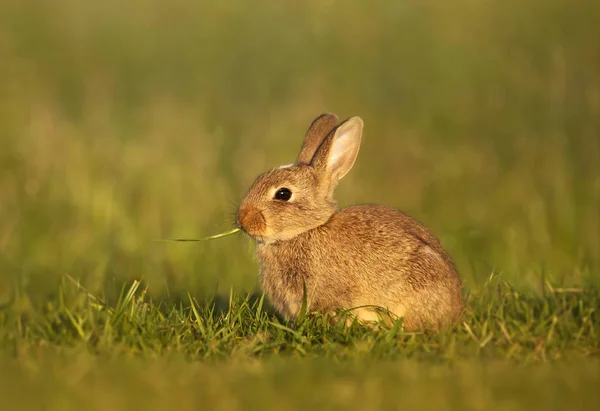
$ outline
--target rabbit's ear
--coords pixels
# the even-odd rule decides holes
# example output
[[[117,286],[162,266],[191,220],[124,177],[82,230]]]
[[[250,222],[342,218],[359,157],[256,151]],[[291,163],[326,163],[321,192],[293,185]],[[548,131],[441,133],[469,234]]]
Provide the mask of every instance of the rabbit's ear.
[[[312,160],[316,151],[329,134],[339,123],[339,119],[335,114],[325,113],[316,118],[309,127],[306,133],[300,153],[297,159],[297,163],[302,164],[309,164]]]
[[[331,181],[333,187],[340,179],[344,177],[353,166],[359,150],[363,127],[363,120],[359,117],[352,117],[345,121],[332,132],[321,145],[315,155],[311,164]]]

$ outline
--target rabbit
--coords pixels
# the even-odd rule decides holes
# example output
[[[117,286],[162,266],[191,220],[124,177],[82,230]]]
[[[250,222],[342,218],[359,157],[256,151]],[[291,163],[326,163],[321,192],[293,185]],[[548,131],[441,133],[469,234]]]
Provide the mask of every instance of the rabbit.
[[[262,288],[272,305],[288,320],[296,319],[305,300],[310,312],[349,312],[353,322],[376,324],[383,320],[382,310],[395,320],[401,318],[404,330],[438,329],[457,320],[462,312],[462,286],[452,259],[435,236],[416,220],[393,208],[381,205],[356,205],[339,210],[332,195],[338,183],[353,167],[359,150],[363,128],[363,119],[355,116],[340,123],[336,114],[325,113],[315,119],[308,128],[296,163],[276,167],[257,178],[241,202],[235,217],[236,225],[256,241],[256,254]]]

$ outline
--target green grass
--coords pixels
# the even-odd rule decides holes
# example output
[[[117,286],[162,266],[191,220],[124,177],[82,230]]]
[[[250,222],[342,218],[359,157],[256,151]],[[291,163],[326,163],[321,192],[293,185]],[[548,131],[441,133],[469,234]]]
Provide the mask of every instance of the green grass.
[[[381,408],[501,409],[505,407],[596,409],[600,402],[596,387],[600,381],[600,298],[598,291],[548,289],[545,297],[521,294],[495,276],[477,294],[470,294],[462,323],[438,333],[412,333],[401,331],[400,324],[375,330],[355,324],[349,328],[320,316],[310,316],[292,325],[277,318],[260,295],[253,298],[236,296],[199,303],[189,296],[178,304],[153,303],[137,281],[123,291],[112,306],[87,292],[71,279],[66,277],[55,299],[41,312],[0,312],[0,346],[4,347],[0,362],[0,391],[12,410],[53,405],[61,409],[158,409],[166,406],[192,410],[199,406],[252,409],[290,407],[295,409],[324,408],[366,409]]]
[[[178,0],[74,1],[11,0],[0,2],[0,399],[12,409],[104,409],[221,408],[227,409],[342,408],[465,409],[598,408],[600,249],[600,8],[594,0],[456,1],[450,6],[435,1],[287,2],[227,0],[214,5]],[[326,111],[365,119],[364,139],[357,162],[336,191],[341,205],[378,202],[401,209],[429,226],[454,256],[468,296],[463,321],[438,334],[407,334],[398,329],[340,328],[317,316],[290,325],[278,320],[261,294],[251,243],[241,234],[203,243],[159,243],[157,238],[196,238],[230,230],[236,205],[257,174],[295,158],[303,132],[314,117]]]
[[[413,359],[437,362],[449,362],[471,358],[525,362],[543,362],[564,357],[581,358],[600,355],[599,319],[597,314],[599,303],[597,290],[549,290],[544,297],[522,294],[494,276],[484,287],[482,292],[469,296],[463,318],[454,328],[438,332],[404,332],[400,321],[390,328],[382,326],[376,330],[357,324],[347,328],[344,321],[332,322],[329,317],[312,314],[292,323],[285,322],[274,313],[262,295],[242,297],[232,294],[199,302],[189,294],[176,303],[153,302],[137,281],[123,290],[113,305],[91,294],[67,277],[59,289],[56,298],[48,302],[41,312],[3,312],[1,317],[3,346],[13,348],[13,355],[39,344],[46,345],[85,346],[97,353],[113,355],[120,350],[143,357],[166,353],[179,353],[194,359],[220,359],[270,356],[274,355],[330,357],[336,359],[368,358],[377,359]]]

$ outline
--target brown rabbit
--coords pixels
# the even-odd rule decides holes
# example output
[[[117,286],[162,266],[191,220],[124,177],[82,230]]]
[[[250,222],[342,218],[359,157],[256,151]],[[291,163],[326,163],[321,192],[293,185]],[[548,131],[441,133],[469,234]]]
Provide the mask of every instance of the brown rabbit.
[[[237,225],[257,241],[256,250],[263,289],[275,307],[289,319],[297,318],[301,307],[305,288],[309,310],[325,312],[347,308],[361,322],[380,321],[380,307],[394,317],[402,317],[405,329],[439,328],[457,318],[462,310],[461,284],[451,258],[434,235],[414,219],[393,208],[379,205],[358,205],[339,210],[333,198],[333,192],[339,180],[352,168],[359,150],[363,126],[361,118],[353,117],[341,123],[334,114],[323,114],[313,121],[307,132],[296,163],[278,167],[258,177],[243,200],[236,215]]]

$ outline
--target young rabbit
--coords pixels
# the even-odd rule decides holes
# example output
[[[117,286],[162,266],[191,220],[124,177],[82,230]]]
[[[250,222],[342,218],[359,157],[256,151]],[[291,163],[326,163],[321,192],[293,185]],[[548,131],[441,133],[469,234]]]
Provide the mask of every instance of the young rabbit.
[[[381,320],[381,308],[394,317],[402,317],[405,330],[443,327],[459,316],[462,308],[461,284],[451,258],[434,235],[415,220],[395,209],[379,205],[358,205],[339,210],[332,195],[338,182],[352,168],[359,150],[363,126],[362,118],[353,117],[341,123],[334,114],[323,114],[314,120],[307,131],[300,153],[295,164],[280,166],[258,177],[243,200],[236,214],[237,225],[257,241],[256,250],[263,289],[275,307],[287,318],[296,318],[301,308],[305,289],[309,310],[327,312],[342,308],[347,309],[361,322],[375,322]]]

